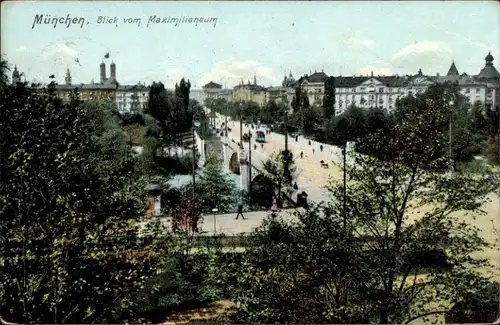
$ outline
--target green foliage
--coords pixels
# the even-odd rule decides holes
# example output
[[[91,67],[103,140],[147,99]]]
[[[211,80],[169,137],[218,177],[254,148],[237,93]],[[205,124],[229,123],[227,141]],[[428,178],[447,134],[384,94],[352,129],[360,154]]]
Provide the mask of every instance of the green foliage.
[[[291,185],[297,176],[297,169],[295,164],[293,160],[289,158],[288,167],[290,178],[289,180],[285,172],[286,165],[286,156],[282,153],[275,153],[267,160],[263,163],[262,170],[262,174],[270,180],[276,187],[276,197],[279,203],[283,202],[282,201],[282,192],[286,187]]]
[[[500,283],[496,282],[481,281],[473,286],[470,286],[469,292],[463,297],[463,299],[454,305],[446,316],[446,323],[493,323],[500,318],[500,312],[498,309],[498,293],[500,290]]]
[[[328,119],[329,119],[335,116],[335,95],[336,91],[335,86],[335,79],[333,76],[327,78],[324,83],[325,91],[323,101],[323,118]]]
[[[201,201],[203,212],[211,212],[213,208],[217,208],[221,212],[230,212],[234,204],[234,193],[236,189],[234,184],[227,174],[223,172],[219,157],[214,153],[207,157],[207,163],[200,181],[197,187],[197,195]]]
[[[81,104],[76,93],[72,94],[70,103],[66,104],[55,97],[53,88],[46,89],[28,88],[19,84],[2,90],[1,150],[2,182],[0,186],[2,214],[0,221],[0,252],[1,260],[0,281],[3,285],[1,304],[2,316],[12,321],[22,323],[60,323],[115,322],[131,318],[137,302],[130,300],[130,295],[144,285],[147,278],[155,273],[157,263],[150,239],[137,237],[137,222],[144,214],[143,190],[144,186],[137,171],[137,159],[133,156],[124,134],[109,120],[103,118],[106,105],[99,103]]]
[[[10,69],[8,63],[4,58],[3,54],[0,58],[0,90],[2,90],[6,88],[9,82],[9,77],[7,73],[11,70]]]
[[[383,160],[353,153],[354,164],[345,167],[350,180],[346,188],[340,183],[334,183],[329,187],[333,199],[304,216],[296,212],[297,222],[287,223],[273,216],[252,235],[252,243],[245,253],[237,300],[241,302],[241,308],[231,321],[240,323],[400,323],[422,318],[427,315],[447,313],[449,304],[464,300],[473,286],[486,281],[475,271],[487,265],[487,261],[471,257],[473,253],[487,246],[475,228],[460,219],[464,213],[480,213],[480,207],[489,192],[498,189],[498,174],[466,175],[462,174],[444,175],[438,171],[446,162],[440,157],[443,141],[439,127],[447,122],[447,114],[439,114],[448,103],[441,89],[433,89],[430,95],[433,101],[429,105],[416,101],[401,114],[401,123],[393,128],[393,138],[388,142],[379,142],[386,137],[380,131],[365,139],[382,151]],[[418,219],[412,214],[422,210],[426,211]],[[279,174],[276,167],[273,174]],[[425,277],[418,281],[424,272]]]

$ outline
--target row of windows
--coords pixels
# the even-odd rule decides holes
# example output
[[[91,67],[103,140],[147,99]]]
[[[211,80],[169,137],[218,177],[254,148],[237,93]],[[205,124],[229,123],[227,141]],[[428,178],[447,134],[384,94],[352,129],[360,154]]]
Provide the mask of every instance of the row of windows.
[[[132,93],[117,93],[117,96],[120,97],[130,97],[134,95],[139,95],[140,97],[140,94]],[[142,93],[142,96],[145,97],[146,95],[146,93]]]
[[[363,93],[367,92],[369,93],[373,93],[377,92],[377,88],[373,87],[360,87],[358,92],[356,88],[338,88],[338,93],[342,93],[353,92],[351,93],[359,92]],[[378,87],[378,93],[382,93],[386,92],[391,93],[400,93],[404,91],[406,89],[409,91],[413,91],[413,87],[403,88],[390,88]],[[311,91],[314,93],[322,93],[323,92],[323,88],[318,88],[314,90],[316,91]],[[418,92],[422,92],[426,89],[424,88],[416,88],[414,89]]]

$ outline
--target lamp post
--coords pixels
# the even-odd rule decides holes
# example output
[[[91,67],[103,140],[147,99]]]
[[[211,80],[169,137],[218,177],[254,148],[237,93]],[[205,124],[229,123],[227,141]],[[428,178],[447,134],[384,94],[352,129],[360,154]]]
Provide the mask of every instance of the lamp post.
[[[249,156],[248,169],[248,189],[249,197],[251,200],[251,189],[252,171],[252,156],[251,152],[252,152],[251,146],[251,142],[252,134],[250,130],[249,131],[248,133],[249,137],[249,151],[248,158]]]
[[[193,191],[192,193],[193,197],[193,201],[195,200],[196,186],[195,175],[196,177],[196,160],[195,141],[195,126],[197,127],[201,124],[193,119],[192,132],[192,179]]]
[[[450,106],[449,123],[449,172],[452,173],[453,171],[453,167],[452,148],[452,120],[453,110],[454,100],[453,98],[450,102]]]
[[[242,110],[242,104],[240,101],[239,106],[239,110],[240,128],[240,145],[243,146],[243,127]]]
[[[216,214],[218,211],[218,209],[217,208],[213,208],[212,210],[213,214],[213,220],[214,232],[214,236],[216,233]]]
[[[226,108],[225,112],[226,110],[225,119],[225,137],[229,136],[228,135],[228,105],[226,102]]]
[[[291,181],[291,177],[289,167],[290,159],[290,155],[288,149],[288,111],[285,111],[285,131],[284,129],[285,135],[285,139],[284,168],[284,177],[287,183],[287,185],[290,185]]]

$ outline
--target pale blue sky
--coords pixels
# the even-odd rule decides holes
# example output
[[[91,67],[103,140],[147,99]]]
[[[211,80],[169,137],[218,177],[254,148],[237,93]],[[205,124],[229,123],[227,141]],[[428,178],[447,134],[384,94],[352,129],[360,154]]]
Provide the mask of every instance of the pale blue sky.
[[[337,75],[368,74],[416,73],[419,67],[426,74],[446,73],[453,58],[460,73],[477,74],[484,65],[484,58],[490,49],[498,64],[500,60],[500,5],[494,1],[453,2],[449,1],[391,2],[385,1],[279,2],[153,2],[115,1],[81,2],[71,1],[15,2],[3,2],[1,20],[2,52],[10,62],[26,73],[26,78],[46,82],[53,72],[59,82],[63,83],[66,65],[71,69],[74,84],[99,80],[99,66],[105,53],[109,52],[117,67],[117,80],[123,84],[134,84],[138,82],[163,81],[169,88],[182,77],[189,78],[196,89],[211,80],[233,87],[242,79],[252,79],[255,72],[259,83],[267,86],[280,84],[284,73],[292,72],[295,77],[322,69],[329,74]],[[151,15],[166,17],[197,17],[218,18],[218,25],[162,24],[146,27],[147,21]],[[83,26],[64,26],[32,25],[36,14],[56,16],[84,17],[88,23]],[[118,25],[100,25],[96,23],[99,16],[118,17]],[[142,18],[141,26],[123,24],[123,18]],[[77,57],[81,66],[74,61]]]

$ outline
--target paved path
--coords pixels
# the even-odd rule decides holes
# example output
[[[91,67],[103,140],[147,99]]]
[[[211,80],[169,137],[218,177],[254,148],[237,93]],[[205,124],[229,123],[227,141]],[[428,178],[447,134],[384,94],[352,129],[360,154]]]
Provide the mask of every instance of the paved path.
[[[245,219],[241,219],[235,220],[236,216],[236,213],[222,214],[212,215],[214,214],[204,214],[202,223],[200,227],[201,234],[210,236],[216,234],[224,234],[227,236],[235,236],[252,232],[261,225],[264,219],[271,215],[271,211],[257,211],[253,212],[243,212]],[[297,219],[293,214],[295,210],[304,213],[304,209],[300,208],[296,210],[292,209],[283,210],[276,213],[286,221],[292,221]],[[163,225],[169,228],[171,224],[170,218],[160,218]]]
[[[310,199],[317,202],[329,200],[330,196],[328,192],[324,187],[332,180],[342,180],[342,172],[339,163],[343,157],[337,153],[341,151],[337,147],[324,145],[324,152],[320,152],[319,145],[315,144],[319,147],[312,151],[313,146],[308,146],[308,140],[301,137],[297,143],[294,138],[289,137],[289,149],[294,155],[298,174],[297,181],[300,190],[307,192]],[[284,135],[273,133],[266,135],[266,142],[263,148],[257,143],[257,150],[252,151],[252,159],[266,159],[272,155],[278,153],[284,149]],[[240,128],[239,121],[229,121],[228,124],[231,130],[227,135],[238,143],[240,138]],[[321,168],[320,163],[321,159],[328,163],[329,168]],[[221,117],[217,121],[218,126],[225,122],[225,118]],[[257,131],[243,126],[243,133],[247,133],[249,130],[254,132]],[[304,157],[300,158],[300,152],[304,152]]]
[[[244,212],[243,214],[245,218],[244,220],[240,218],[235,221],[236,213],[217,215],[212,215],[208,214],[204,215],[203,222],[201,230],[208,235],[219,234],[223,233],[228,236],[233,236],[245,233],[249,233],[253,231],[262,224],[263,220],[270,216],[272,212],[264,211],[257,211],[255,212]],[[296,217],[293,215],[294,209],[289,209],[276,213],[286,221],[296,220]]]

